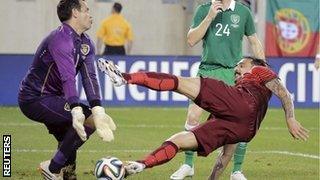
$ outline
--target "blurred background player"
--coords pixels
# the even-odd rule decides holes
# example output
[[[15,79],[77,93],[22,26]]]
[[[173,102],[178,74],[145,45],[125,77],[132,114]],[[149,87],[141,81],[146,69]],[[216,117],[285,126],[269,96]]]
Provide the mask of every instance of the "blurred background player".
[[[206,122],[189,131],[184,131],[176,134],[167,140],[158,148],[143,159],[135,162],[129,162],[126,167],[127,175],[134,174],[142,171],[146,168],[150,168],[170,161],[180,151],[190,150],[197,151],[199,156],[207,156],[213,151],[222,146],[225,146],[221,154],[233,152],[234,147],[236,142],[248,142],[252,140],[260,126],[263,119],[267,111],[269,101],[273,93],[280,99],[285,113],[285,117],[288,129],[294,139],[300,139],[306,141],[309,136],[308,130],[302,127],[295,117],[293,102],[290,94],[280,81],[275,72],[268,68],[264,60],[249,57],[245,57],[235,66],[236,86],[230,86],[221,81],[215,79],[198,77],[194,78],[177,76],[169,74],[152,72],[122,73],[111,63],[100,61],[99,66],[102,71],[109,75],[115,85],[120,86],[126,84],[132,84],[146,87],[158,91],[173,91],[185,95],[196,104],[211,113]],[[218,179],[221,174],[229,162],[228,158],[222,155],[218,157],[210,178],[211,180]]]
[[[222,81],[230,85],[234,85],[234,67],[242,57],[242,42],[244,34],[248,39],[254,56],[260,59],[265,59],[264,50],[257,36],[252,16],[248,8],[244,5],[233,0],[228,0],[216,1],[214,0],[210,3],[199,5],[194,15],[192,24],[187,36],[188,45],[193,46],[202,40],[203,42],[203,48],[200,67],[199,65],[198,76],[214,78]],[[235,151],[234,160],[234,165],[231,177],[234,180],[244,180],[246,179],[241,171],[241,166],[243,162],[247,144],[245,143],[239,143]],[[177,171],[172,174],[170,178],[177,180],[183,179],[188,176],[194,176],[193,153],[192,151],[185,151],[185,162]],[[190,103],[188,109],[185,127],[186,130],[190,130],[198,125],[203,109],[196,105],[197,104]]]
[[[51,135],[52,133],[58,142],[58,149],[54,156],[51,160],[40,163],[40,169],[45,179],[77,179],[75,174],[77,149],[85,142],[94,131],[96,126],[98,135],[105,141],[109,141],[113,140],[113,134],[112,130],[115,130],[115,126],[111,118],[106,114],[104,109],[101,105],[99,87],[96,76],[94,64],[95,52],[94,44],[84,32],[91,28],[92,20],[86,1],[82,0],[61,0],[57,7],[57,13],[62,25],[48,35],[42,42],[38,48],[34,57],[34,60],[27,74],[21,83],[18,100],[20,108],[24,115],[33,120],[45,124]],[[80,70],[83,84],[91,109],[87,106],[80,103],[76,86],[76,76]]]
[[[114,3],[114,4],[111,11],[111,15],[109,16],[101,22],[100,26],[96,34],[98,38],[97,41],[97,53],[100,54],[102,45],[103,43],[105,46],[105,48],[102,54],[105,55],[122,55],[129,54],[131,50],[132,46],[132,43],[133,35],[131,27],[127,20],[121,15],[122,5],[119,3]]]

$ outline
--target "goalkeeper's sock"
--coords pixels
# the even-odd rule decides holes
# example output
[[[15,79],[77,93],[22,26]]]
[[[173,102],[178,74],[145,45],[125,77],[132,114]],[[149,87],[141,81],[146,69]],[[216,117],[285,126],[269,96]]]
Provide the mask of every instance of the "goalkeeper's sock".
[[[146,165],[146,168],[151,168],[151,167],[163,164],[171,160],[177,153],[179,149],[177,145],[170,141],[166,141],[158,148],[146,157],[144,160],[138,161]]]
[[[122,74],[124,78],[127,82],[129,84],[134,84],[147,87],[154,90],[161,91],[176,90],[178,86],[178,80],[176,76],[164,73],[148,72],[139,72],[135,73],[124,73]]]
[[[65,164],[68,165],[75,164],[77,153],[76,149],[75,151],[73,151],[70,155],[70,156],[66,162]],[[57,148],[58,150],[61,146],[62,142],[60,141],[58,144],[58,148]]]
[[[75,164],[76,160],[77,151],[76,150],[74,151],[70,154],[70,156],[66,162],[65,165],[68,165]]]
[[[234,162],[233,171],[231,172],[241,171],[242,168],[241,167],[244,160],[245,155],[246,151],[247,143],[243,142],[242,142],[238,143],[238,144],[234,154]]]
[[[59,173],[61,169],[65,166],[70,157],[74,155],[79,147],[85,142],[83,141],[82,141],[76,132],[73,128],[74,127],[70,127],[69,131],[66,134],[62,142],[60,147],[54,156],[49,166],[49,170],[53,173]],[[89,138],[89,137],[94,131],[95,130],[86,126],[85,125],[85,129],[87,136],[88,140]]]

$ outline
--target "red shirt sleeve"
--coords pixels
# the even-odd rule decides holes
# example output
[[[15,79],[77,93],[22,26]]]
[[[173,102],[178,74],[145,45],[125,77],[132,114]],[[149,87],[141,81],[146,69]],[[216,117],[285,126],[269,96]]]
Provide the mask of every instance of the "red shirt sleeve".
[[[277,74],[267,67],[259,66],[255,66],[251,71],[251,73],[257,77],[259,82],[259,83],[263,83],[264,84],[272,80],[273,79],[277,78]]]

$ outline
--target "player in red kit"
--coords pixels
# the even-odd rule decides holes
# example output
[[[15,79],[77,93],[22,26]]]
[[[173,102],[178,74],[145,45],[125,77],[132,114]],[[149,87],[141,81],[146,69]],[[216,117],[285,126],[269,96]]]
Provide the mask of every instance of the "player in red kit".
[[[199,156],[206,156],[218,148],[223,146],[223,153],[218,158],[212,172],[210,179],[217,179],[227,165],[229,155],[233,153],[236,143],[241,142],[249,142],[255,135],[266,113],[272,93],[279,97],[282,103],[285,114],[287,126],[293,138],[298,139],[307,140],[309,131],[302,127],[299,122],[295,119],[293,103],[287,89],[281,84],[280,80],[274,72],[268,68],[265,61],[249,57],[245,57],[235,66],[236,86],[227,86],[224,82],[213,79],[198,77],[194,78],[186,77],[180,77],[168,74],[151,72],[121,73],[111,62],[105,61],[100,59],[98,63],[101,70],[108,74],[116,86],[127,84],[135,84],[159,91],[174,91],[186,96],[202,108],[211,113],[207,121],[191,130],[178,133],[172,136],[168,139],[158,148],[142,160],[129,162],[126,166],[127,175],[138,173],[145,169],[165,163],[172,159],[179,151],[193,150],[197,152]]]

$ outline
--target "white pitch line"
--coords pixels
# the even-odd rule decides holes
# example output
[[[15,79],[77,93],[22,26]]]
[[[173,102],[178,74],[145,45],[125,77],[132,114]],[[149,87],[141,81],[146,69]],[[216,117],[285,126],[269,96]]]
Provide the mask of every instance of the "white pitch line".
[[[183,126],[181,125],[151,125],[141,124],[131,125],[117,124],[117,127],[124,128],[160,128],[158,129],[165,128],[172,128],[183,129]],[[39,123],[0,123],[0,126],[16,126],[20,127],[29,126],[43,126],[43,124]],[[287,128],[283,127],[261,127],[260,130],[271,130],[275,131],[280,130],[287,130]],[[308,130],[319,130],[319,128],[315,127],[307,127]]]
[[[0,126],[16,126],[20,127],[27,126],[40,126],[43,124],[37,123],[0,123]]]
[[[272,150],[270,151],[247,151],[250,155],[250,153],[255,154],[279,154],[284,155],[301,157],[313,159],[320,159],[320,156],[308,154],[301,153],[297,152],[281,151]],[[140,149],[132,150],[127,150],[124,149],[120,150],[103,150],[105,151],[97,150],[80,150],[77,152],[82,153],[147,153],[153,151],[151,150],[138,150]],[[57,150],[49,150],[43,149],[45,150],[33,149],[13,149],[14,152],[21,153],[53,153]]]
[[[128,150],[122,149],[124,150],[79,150],[76,152],[83,153],[119,153],[123,152],[128,153],[140,153],[151,152],[151,150]],[[19,153],[53,153],[57,151],[52,149],[51,150],[45,149],[41,150],[37,149],[15,149],[12,151]]]
[[[320,156],[307,154],[299,153],[295,153],[287,151],[248,151],[249,153],[262,154],[281,154],[293,156],[303,157],[315,159],[320,159]]]

